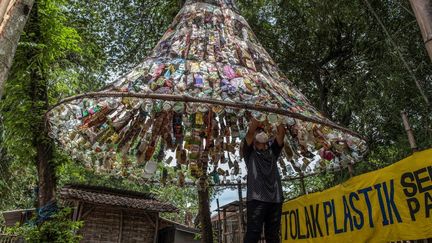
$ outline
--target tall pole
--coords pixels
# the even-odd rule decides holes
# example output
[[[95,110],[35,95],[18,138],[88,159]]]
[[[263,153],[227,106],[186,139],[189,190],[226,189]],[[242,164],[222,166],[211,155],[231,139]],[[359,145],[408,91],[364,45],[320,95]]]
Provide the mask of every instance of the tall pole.
[[[239,179],[238,183],[238,187],[239,203],[239,234],[240,242],[243,242],[243,229],[244,225],[243,208],[243,204],[242,193],[241,182]]]
[[[411,128],[408,120],[407,113],[404,111],[401,112],[401,113],[404,126],[407,133],[408,138],[410,145],[411,148],[413,152],[419,151],[418,150],[413,133],[412,129]]]
[[[307,192],[305,184],[304,177],[303,173],[300,173],[300,183],[302,191],[302,194],[305,195],[307,194]]]
[[[153,242],[156,243],[158,242],[158,238],[159,224],[159,220],[160,216],[159,213],[157,213],[155,223],[155,229],[154,238]]]
[[[348,166],[348,171],[351,179],[354,175],[354,172],[353,167],[351,163],[349,163]]]
[[[410,0],[411,5],[414,12],[422,34],[430,59],[432,60],[432,1],[430,0]]]
[[[218,221],[218,243],[221,243],[222,238],[221,235],[221,223],[222,225],[220,211],[219,199],[218,198],[216,199],[217,205]]]
[[[227,236],[228,236],[227,227],[227,221],[226,208],[224,208],[223,211],[223,222],[224,220],[223,227],[223,237],[224,241],[222,242],[227,243],[228,243]]]

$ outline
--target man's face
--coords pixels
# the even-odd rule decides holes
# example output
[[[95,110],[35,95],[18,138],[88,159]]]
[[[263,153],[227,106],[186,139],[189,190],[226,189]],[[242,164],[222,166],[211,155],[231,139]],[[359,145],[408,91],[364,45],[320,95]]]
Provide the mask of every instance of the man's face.
[[[267,143],[261,143],[255,140],[257,139],[254,139],[254,140],[254,145],[256,150],[260,151],[264,151],[268,149],[268,147]]]

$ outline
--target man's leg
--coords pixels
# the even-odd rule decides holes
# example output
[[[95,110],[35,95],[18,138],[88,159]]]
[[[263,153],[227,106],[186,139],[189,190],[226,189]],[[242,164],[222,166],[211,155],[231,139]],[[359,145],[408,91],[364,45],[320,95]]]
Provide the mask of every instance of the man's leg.
[[[244,241],[244,243],[257,243],[260,239],[263,226],[264,219],[266,211],[266,207],[265,203],[259,201],[253,200],[247,202],[247,226],[246,233]]]
[[[265,216],[264,223],[264,227],[266,243],[280,243],[280,229],[281,217],[282,203],[269,203],[268,206],[267,213]]]

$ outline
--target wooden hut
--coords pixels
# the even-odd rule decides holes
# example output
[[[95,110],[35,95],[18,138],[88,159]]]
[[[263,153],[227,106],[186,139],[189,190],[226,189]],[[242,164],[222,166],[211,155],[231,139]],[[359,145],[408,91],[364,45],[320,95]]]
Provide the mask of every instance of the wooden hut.
[[[211,219],[213,228],[215,232],[218,232],[218,243],[232,243],[243,242],[246,231],[247,217],[246,202],[245,198],[241,201],[234,201],[222,206],[215,210],[218,214],[213,215]],[[264,234],[263,230],[259,243],[265,243]]]
[[[73,220],[84,220],[84,225],[79,232],[83,237],[83,242],[105,242],[107,243],[130,242],[156,243],[160,224],[159,212],[176,212],[177,208],[168,203],[158,201],[153,195],[146,193],[141,193],[130,191],[91,186],[75,185],[69,185],[64,187],[60,191],[60,197],[63,202],[68,205],[74,207]]]
[[[94,186],[76,185],[68,185],[59,190],[59,196],[63,205],[69,206],[74,209],[71,217],[75,220],[80,220],[84,222],[84,226],[77,232],[83,236],[82,242],[101,242],[108,243],[115,242],[174,243],[197,243],[201,241],[195,239],[196,235],[199,231],[194,228],[163,218],[158,215],[162,212],[176,212],[177,208],[168,203],[158,201],[152,194]],[[34,213],[34,209],[26,209],[2,212],[5,220],[5,226],[9,227],[17,224],[21,225],[29,220]],[[2,235],[0,230],[0,242],[18,242],[19,237],[7,235]]]
[[[197,229],[166,219],[162,218],[160,220],[161,223],[159,232],[158,243],[198,243],[201,241],[195,238],[201,232]]]
[[[243,242],[243,238],[245,231],[245,225],[246,205],[244,199],[242,202],[242,208],[239,201],[234,201],[225,205],[220,207],[221,208],[216,209],[217,214],[212,217],[211,219],[214,230],[218,233],[219,242],[227,243],[236,242]],[[240,207],[243,210],[240,214]]]

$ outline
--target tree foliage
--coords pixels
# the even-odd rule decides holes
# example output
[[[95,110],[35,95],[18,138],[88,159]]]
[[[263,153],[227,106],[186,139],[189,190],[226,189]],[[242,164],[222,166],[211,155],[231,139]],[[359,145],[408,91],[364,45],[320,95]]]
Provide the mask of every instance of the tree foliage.
[[[320,108],[329,118],[362,133],[367,137],[371,150],[371,159],[390,163],[408,154],[409,150],[399,111],[406,110],[409,114],[420,145],[424,148],[431,146],[430,114],[416,87],[412,77],[401,62],[399,55],[365,4],[365,0],[345,1],[286,1],[282,0],[270,1],[240,1],[245,15],[258,37],[286,74],[310,99],[315,106]],[[371,1],[373,7],[380,17],[398,48],[409,64],[410,68],[422,85],[429,98],[432,94],[430,66],[417,24],[407,1],[394,0],[392,1]],[[382,147],[397,151],[397,155],[388,157],[389,153],[382,153]]]
[[[355,173],[361,173],[379,168],[402,159],[410,153],[408,142],[400,114],[402,110],[407,111],[420,148],[427,148],[432,146],[431,112],[420,95],[413,78],[403,64],[398,52],[399,51],[407,62],[415,77],[421,83],[423,91],[430,97],[432,96],[431,65],[427,56],[415,18],[407,1],[398,0],[384,1],[369,1],[391,36],[391,41],[387,36],[363,0],[347,1],[323,1],[245,0],[239,2],[243,13],[258,37],[282,70],[323,113],[333,120],[363,134],[368,140],[370,152],[364,162],[357,165]],[[306,179],[306,186],[312,191],[321,190],[350,178],[346,171],[339,174],[330,175],[326,174]],[[299,181],[287,184],[288,198],[301,194]],[[392,41],[398,46],[393,46]]]
[[[11,229],[9,233],[22,237],[26,242],[33,243],[57,242],[60,243],[79,243],[83,236],[75,233],[83,226],[83,221],[72,221],[71,218],[72,208],[65,208],[55,213],[48,221],[46,221],[38,227],[37,226],[34,221],[30,221],[30,222],[20,227],[16,227]]]
[[[53,158],[52,141],[48,138],[45,125],[45,114],[51,98],[50,93],[55,89],[56,83],[54,79],[59,72],[74,66],[66,59],[70,53],[80,53],[81,49],[79,45],[80,37],[75,29],[65,25],[66,18],[61,8],[64,2],[46,0],[35,2],[27,24],[21,38],[16,54],[10,77],[5,88],[5,93],[0,105],[3,129],[2,146],[7,155],[6,162],[2,162],[2,167],[11,173],[21,173],[27,170],[28,174],[21,174],[16,177],[8,178],[3,182],[7,184],[26,181],[19,177],[24,177],[29,186],[36,184],[36,172],[40,172],[41,161],[45,160],[50,162],[49,167],[44,171],[52,171],[55,166],[56,162]],[[29,189],[24,187],[15,193],[18,197],[22,197],[23,189]]]
[[[400,111],[407,111],[420,148],[429,148],[432,144],[431,113],[419,94],[413,79],[418,80],[428,97],[432,97],[431,65],[427,56],[415,18],[407,0],[369,1],[398,47],[394,46],[366,5],[364,0],[343,1],[263,0],[238,0],[239,7],[260,41],[279,65],[280,69],[293,81],[312,102],[317,107],[331,119],[363,134],[368,139],[370,150],[368,157],[354,169],[356,174],[376,169],[397,161],[411,153],[400,116]],[[34,142],[37,124],[43,122],[43,117],[47,104],[51,105],[63,97],[99,88],[120,76],[144,58],[163,34],[180,8],[179,0],[157,1],[142,0],[118,1],[39,0],[38,5],[38,18],[29,20],[20,42],[12,71],[6,87],[6,92],[0,103],[2,120],[0,141],[2,149],[0,155],[0,209],[30,206],[32,190],[36,183],[34,160],[36,153]],[[78,165],[62,152],[55,149],[52,162],[57,165],[57,174],[60,184],[71,182],[95,183],[139,190],[150,190],[135,182],[93,174]],[[350,178],[348,171],[337,174],[326,174],[304,180],[310,191],[321,190]],[[194,192],[178,190],[169,187],[165,189],[152,189],[163,198],[174,201],[185,212]],[[35,88],[32,73],[39,74],[44,82],[42,86],[46,87],[47,101],[34,99],[31,95]],[[300,183],[296,181],[285,186],[289,198],[301,195]],[[402,63],[399,51],[405,59],[414,76],[410,74]],[[40,38],[35,39],[36,26],[40,33]]]

